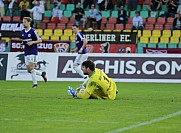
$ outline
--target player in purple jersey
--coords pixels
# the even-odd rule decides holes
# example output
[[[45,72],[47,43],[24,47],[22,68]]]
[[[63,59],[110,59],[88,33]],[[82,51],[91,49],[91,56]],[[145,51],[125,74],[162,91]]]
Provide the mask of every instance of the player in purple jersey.
[[[22,43],[25,47],[24,49],[25,61],[27,68],[28,72],[31,74],[33,82],[33,87],[31,88],[37,88],[37,84],[36,75],[38,75],[42,76],[45,82],[47,82],[46,73],[47,72],[41,72],[35,69],[35,65],[37,61],[38,49],[37,44],[41,43],[42,41],[42,40],[39,36],[35,29],[31,28],[30,25],[30,24],[32,20],[30,17],[24,17],[23,20],[24,29],[22,30],[21,35]]]
[[[74,70],[82,77],[86,80],[83,82],[86,82],[88,77],[86,76],[84,76],[83,70],[82,72],[80,65],[81,67],[82,63],[82,62],[86,61],[88,57],[86,48],[87,42],[87,41],[84,34],[80,32],[79,33],[79,29],[78,25],[73,25],[72,28],[73,31],[76,35],[76,45],[74,49],[70,51],[72,52],[76,52],[78,53],[74,61],[73,66]]]

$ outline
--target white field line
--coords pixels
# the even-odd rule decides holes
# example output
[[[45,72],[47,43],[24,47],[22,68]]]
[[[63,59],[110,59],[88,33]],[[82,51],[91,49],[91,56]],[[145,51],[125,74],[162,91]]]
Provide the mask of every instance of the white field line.
[[[16,118],[0,118],[0,121],[34,121],[49,122],[65,122],[72,123],[70,122],[77,123],[96,123],[111,124],[117,124],[120,122],[112,122],[98,121],[86,121],[72,120],[68,120],[54,119],[40,119],[30,120],[22,119],[18,118],[20,119]]]
[[[162,117],[159,117],[155,119],[148,121],[136,124],[130,125],[131,126],[121,128],[114,130],[106,132],[107,133],[116,133],[121,132],[135,128],[140,127],[146,125],[152,124],[163,120],[171,118],[178,115],[181,115],[181,110],[172,114],[167,115]]]

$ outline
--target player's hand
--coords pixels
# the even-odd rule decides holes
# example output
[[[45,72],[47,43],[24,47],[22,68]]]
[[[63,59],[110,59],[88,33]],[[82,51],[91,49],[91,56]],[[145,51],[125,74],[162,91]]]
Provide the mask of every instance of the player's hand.
[[[68,94],[74,96],[72,97],[76,97],[76,93],[77,93],[73,88],[69,86],[68,89]]]
[[[33,44],[32,40],[31,42],[27,42],[28,47],[29,46],[33,45]]]
[[[81,48],[78,52],[78,53],[82,53],[82,52]]]

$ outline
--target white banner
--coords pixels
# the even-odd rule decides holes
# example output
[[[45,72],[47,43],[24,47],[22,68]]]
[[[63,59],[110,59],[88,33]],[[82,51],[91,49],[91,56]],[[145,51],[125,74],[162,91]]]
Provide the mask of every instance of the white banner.
[[[173,83],[181,83],[181,54],[123,54],[101,54],[103,53],[97,54],[89,53],[89,59],[93,60],[98,68],[102,69],[102,70],[117,82],[155,82],[162,83],[160,82]],[[42,71],[47,71],[47,76],[49,81],[84,81],[73,69],[73,62],[77,54],[67,53],[39,53],[38,58],[36,69]],[[24,63],[24,57],[23,53],[18,52],[14,52],[8,53],[8,60],[7,75],[6,80],[31,80],[31,75],[27,72],[26,67]],[[43,80],[41,76],[37,78],[39,80]]]

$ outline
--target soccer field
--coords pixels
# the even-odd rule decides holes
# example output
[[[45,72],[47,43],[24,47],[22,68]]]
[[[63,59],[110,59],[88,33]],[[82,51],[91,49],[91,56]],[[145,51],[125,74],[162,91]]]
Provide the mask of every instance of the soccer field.
[[[32,84],[31,82],[13,81],[0,81],[0,132],[3,133],[114,133],[118,132],[129,133],[181,133],[181,84],[165,84],[143,83],[117,83],[117,85],[119,92],[116,100],[112,101],[104,100],[87,100],[73,99],[72,97],[67,95],[67,87],[71,86],[75,89],[81,82],[39,82],[39,85],[37,89],[31,89]]]

